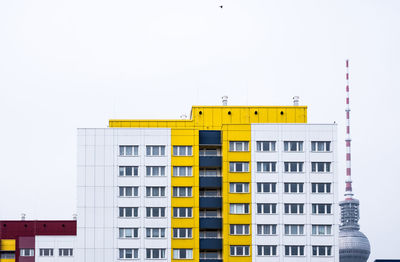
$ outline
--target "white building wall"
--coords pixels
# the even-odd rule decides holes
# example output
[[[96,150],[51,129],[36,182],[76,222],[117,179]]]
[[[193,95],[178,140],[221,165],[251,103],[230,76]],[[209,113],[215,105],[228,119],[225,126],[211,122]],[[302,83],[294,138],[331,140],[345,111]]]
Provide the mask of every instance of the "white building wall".
[[[75,253],[76,249],[76,236],[35,236],[35,261],[38,262],[79,262]],[[73,256],[59,256],[59,248],[64,249],[73,249]],[[53,249],[53,256],[40,256],[40,249]]]
[[[339,217],[338,200],[337,139],[337,126],[333,124],[252,124],[251,128],[252,172],[252,194],[253,210],[252,215],[253,261],[263,261],[285,262],[289,261],[304,262],[330,261],[339,262],[338,247],[338,222]],[[312,224],[331,224],[333,235],[329,236],[311,236]],[[332,203],[333,214],[323,215],[313,215],[311,208],[312,203]],[[311,182],[321,182],[332,183],[332,194],[319,194],[311,193]],[[305,234],[300,236],[285,236],[284,224],[305,224]],[[328,245],[333,247],[332,256],[328,257],[313,257],[311,245]],[[257,224],[277,224],[277,234],[273,236],[257,236]],[[285,256],[284,245],[305,245],[305,256],[299,257]],[[263,161],[277,162],[277,173],[257,173],[257,162]],[[304,162],[304,173],[284,173],[284,161]],[[296,193],[292,194],[284,193],[284,182],[295,182],[304,183],[304,193]],[[311,141],[331,141],[331,152],[311,152]],[[311,162],[319,162],[331,162],[331,173],[311,173]],[[277,182],[277,193],[257,193],[257,182]],[[277,214],[257,214],[257,203],[277,203]],[[284,203],[304,203],[304,214],[284,214]],[[277,256],[257,256],[257,245],[277,245]],[[276,141],[276,152],[257,152],[256,141]],[[303,141],[303,152],[284,152],[284,141]]]
[[[79,262],[104,262],[117,261],[119,257],[119,248],[139,248],[139,261],[145,261],[146,255],[146,248],[166,248],[166,260],[171,256],[170,252],[171,194],[170,176],[171,142],[170,129],[158,128],[105,128],[103,129],[78,129],[78,179],[78,214],[77,237],[77,257]],[[133,239],[119,239],[119,227],[139,227],[139,238]],[[166,237],[160,239],[146,238],[145,227],[166,227]],[[119,186],[139,186],[139,197],[119,198]],[[150,198],[146,196],[145,186],[166,186],[166,192],[165,197]],[[139,156],[119,156],[119,145],[139,145]],[[139,166],[139,177],[119,177],[119,166]],[[166,218],[146,218],[146,207],[166,207]],[[139,207],[139,218],[119,218],[119,207]],[[165,156],[146,156],[146,145],[165,145]],[[146,166],[165,166],[165,177],[146,177]]]

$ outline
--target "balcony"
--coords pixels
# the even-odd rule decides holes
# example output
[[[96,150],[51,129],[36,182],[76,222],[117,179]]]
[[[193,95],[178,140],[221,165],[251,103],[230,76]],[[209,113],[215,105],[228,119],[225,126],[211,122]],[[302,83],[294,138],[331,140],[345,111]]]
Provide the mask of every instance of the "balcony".
[[[209,217],[205,218],[200,217],[200,229],[222,229],[222,218],[214,217]]]
[[[199,200],[200,198],[199,204],[200,208],[222,208],[222,198],[220,197],[200,197]]]
[[[200,239],[200,249],[203,250],[205,249],[210,250],[222,250],[222,239],[220,238],[202,238],[204,239]]]
[[[208,131],[203,130],[201,131],[199,131],[199,144],[202,145],[221,145],[221,131],[214,131],[206,130]]]
[[[222,177],[200,177],[199,180],[199,184],[200,188],[221,188],[222,186]]]
[[[202,168],[221,168],[222,166],[222,157],[220,156],[200,156],[199,159],[199,167]]]

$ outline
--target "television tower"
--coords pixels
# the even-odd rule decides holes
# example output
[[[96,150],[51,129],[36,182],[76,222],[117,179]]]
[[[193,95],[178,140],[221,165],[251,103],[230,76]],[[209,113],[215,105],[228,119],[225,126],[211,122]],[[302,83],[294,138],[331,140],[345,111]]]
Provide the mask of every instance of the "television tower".
[[[360,217],[359,208],[360,200],[355,199],[352,190],[351,167],[351,148],[350,125],[350,110],[349,87],[349,61],[346,59],[346,79],[347,83],[346,88],[346,140],[345,138],[346,145],[346,177],[345,184],[346,182],[345,195],[345,200],[340,202],[339,205],[341,209],[341,223],[339,227],[339,262],[365,262],[368,260],[370,253],[370,244],[368,238],[360,231],[360,227],[358,223]]]

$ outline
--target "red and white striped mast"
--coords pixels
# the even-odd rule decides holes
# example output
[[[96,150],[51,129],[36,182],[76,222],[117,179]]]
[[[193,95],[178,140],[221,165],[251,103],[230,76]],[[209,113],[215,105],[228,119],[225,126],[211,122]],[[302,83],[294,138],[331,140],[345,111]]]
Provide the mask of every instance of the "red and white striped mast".
[[[350,111],[349,90],[349,60],[346,60],[346,110],[345,108],[346,114],[346,136],[345,140],[346,144],[346,177],[345,200],[349,200],[353,199],[352,185],[351,172],[351,146],[350,125]]]

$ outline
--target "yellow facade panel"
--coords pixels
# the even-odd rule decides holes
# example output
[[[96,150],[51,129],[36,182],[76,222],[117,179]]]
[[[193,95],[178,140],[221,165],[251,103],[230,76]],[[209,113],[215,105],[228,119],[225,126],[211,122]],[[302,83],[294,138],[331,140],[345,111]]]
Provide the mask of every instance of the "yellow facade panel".
[[[14,239],[1,239],[0,242],[0,250],[3,251],[15,251],[16,249],[16,240]]]
[[[171,220],[171,227],[174,228],[194,228],[198,222],[193,218],[174,218],[172,219]],[[196,239],[196,237],[193,233],[193,237],[195,237]],[[174,239],[173,242],[175,241]]]
[[[249,193],[228,193],[228,198],[230,203],[251,203],[251,194]]]
[[[0,262],[15,262],[15,259],[0,259]]]

